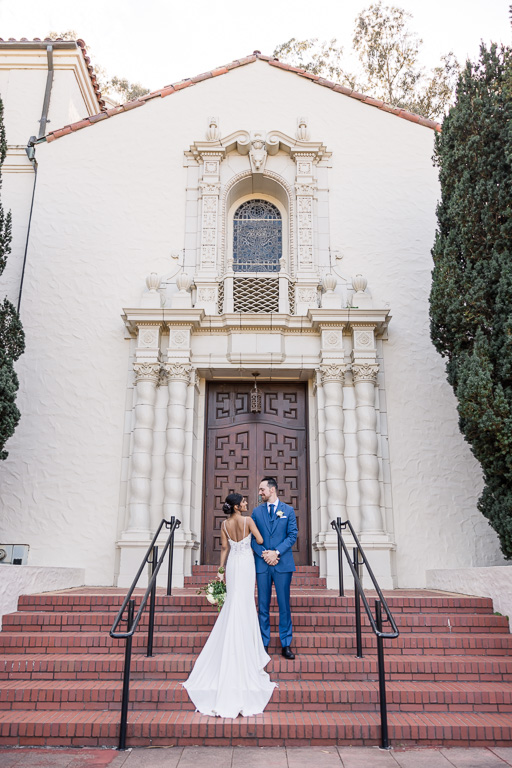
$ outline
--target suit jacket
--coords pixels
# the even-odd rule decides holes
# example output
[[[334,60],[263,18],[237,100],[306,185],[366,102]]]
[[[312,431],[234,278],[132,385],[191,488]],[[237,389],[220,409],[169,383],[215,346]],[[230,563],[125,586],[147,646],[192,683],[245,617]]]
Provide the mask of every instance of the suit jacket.
[[[253,509],[252,516],[263,538],[263,545],[258,544],[253,536],[252,545],[255,555],[256,572],[263,572],[269,568],[274,568],[279,572],[292,572],[296,570],[292,552],[292,547],[296,540],[298,531],[295,513],[292,507],[279,500],[276,511],[276,519],[271,524],[268,509],[268,505],[264,503]],[[280,552],[279,563],[275,566],[268,566],[262,558],[262,551],[267,550],[276,550]],[[277,516],[278,511],[282,512],[281,517]]]

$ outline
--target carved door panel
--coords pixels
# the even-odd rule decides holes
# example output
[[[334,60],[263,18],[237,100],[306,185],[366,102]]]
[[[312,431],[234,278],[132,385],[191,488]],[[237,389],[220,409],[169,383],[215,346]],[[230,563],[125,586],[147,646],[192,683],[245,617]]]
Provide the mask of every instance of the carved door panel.
[[[202,563],[218,563],[220,547],[220,525],[225,517],[221,509],[224,498],[231,492],[238,491],[247,496],[249,511],[259,503],[257,491],[261,478],[265,475],[274,476],[278,483],[279,497],[295,508],[299,533],[294,549],[295,563],[304,565],[309,563],[309,531],[306,390],[305,385],[293,384],[278,384],[262,382],[258,385],[262,392],[262,413],[250,414],[250,383],[229,384],[213,383],[209,385],[206,428],[206,445],[203,541]]]

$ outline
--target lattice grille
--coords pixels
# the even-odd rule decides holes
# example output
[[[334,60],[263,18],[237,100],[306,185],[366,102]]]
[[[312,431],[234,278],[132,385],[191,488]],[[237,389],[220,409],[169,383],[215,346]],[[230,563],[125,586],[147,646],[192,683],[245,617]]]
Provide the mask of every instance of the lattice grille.
[[[277,279],[245,278],[235,278],[234,283],[234,312],[248,312],[277,313],[279,310],[279,282]]]
[[[218,284],[218,303],[217,310],[219,314],[223,314],[224,310],[224,283],[223,281]]]
[[[295,314],[295,287],[292,281],[288,281],[288,289],[289,311],[290,314]]]

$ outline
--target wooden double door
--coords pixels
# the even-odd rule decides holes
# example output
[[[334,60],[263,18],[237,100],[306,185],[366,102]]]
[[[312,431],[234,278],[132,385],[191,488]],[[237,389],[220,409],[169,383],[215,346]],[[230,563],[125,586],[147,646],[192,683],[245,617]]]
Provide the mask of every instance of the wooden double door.
[[[225,497],[232,492],[239,492],[247,497],[249,512],[259,503],[258,489],[262,476],[274,476],[278,483],[278,495],[282,501],[292,505],[297,517],[298,537],[294,547],[294,560],[297,565],[309,565],[309,507],[307,433],[307,393],[305,384],[261,382],[257,385],[262,393],[262,409],[260,413],[250,413],[250,394],[253,384],[249,382],[234,383],[214,383],[208,385],[206,427],[206,453],[204,487],[202,564],[218,564],[220,554],[220,525],[225,518],[222,507]]]

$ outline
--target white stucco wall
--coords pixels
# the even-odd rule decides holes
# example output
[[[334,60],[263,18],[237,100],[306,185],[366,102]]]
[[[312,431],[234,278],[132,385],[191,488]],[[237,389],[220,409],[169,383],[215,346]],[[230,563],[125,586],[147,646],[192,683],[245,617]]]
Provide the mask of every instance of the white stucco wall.
[[[509,626],[512,615],[512,566],[508,566],[429,570],[426,574],[426,588],[492,598],[494,610],[509,618]]]
[[[2,617],[6,614],[16,611],[18,607],[18,600],[21,595],[37,594],[45,592],[67,589],[84,585],[84,570],[79,568],[43,567],[12,565],[0,565],[0,630],[2,625]]]
[[[495,536],[475,506],[481,482],[479,470],[458,430],[454,398],[445,380],[443,363],[433,349],[428,337],[428,299],[438,186],[436,170],[432,166],[433,132],[258,61],[52,142],[37,146],[39,172],[22,310],[28,348],[18,367],[22,386],[18,400],[24,417],[8,446],[11,458],[0,467],[3,508],[2,539],[22,538],[31,544],[31,563],[84,567],[88,584],[112,584],[121,488],[125,403],[127,395],[129,343],[122,338],[121,306],[137,306],[147,273],[169,274],[174,268],[170,254],[198,236],[186,231],[184,150],[204,136],[209,115],[217,115],[222,136],[237,130],[278,130],[294,136],[298,115],[307,114],[311,140],[322,141],[332,153],[329,181],[330,246],[343,254],[335,269],[344,279],[361,272],[367,277],[375,306],[391,305],[392,317],[388,341],[383,341],[398,581],[399,586],[425,586],[425,570],[449,564],[461,567],[502,563]],[[325,254],[329,239],[324,233],[321,246]],[[268,162],[285,163],[280,154]]]

